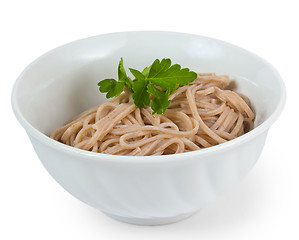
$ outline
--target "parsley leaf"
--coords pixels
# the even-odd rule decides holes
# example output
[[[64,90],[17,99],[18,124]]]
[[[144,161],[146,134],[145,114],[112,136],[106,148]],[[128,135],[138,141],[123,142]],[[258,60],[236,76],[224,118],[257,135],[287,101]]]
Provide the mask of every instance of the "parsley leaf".
[[[141,108],[150,104],[149,92],[148,94],[147,89],[148,82],[143,74],[137,70],[133,69],[130,68],[131,73],[135,76],[136,79],[133,82],[133,92],[132,97],[136,106]]]
[[[99,89],[99,91],[103,93],[107,93],[105,98],[109,98],[116,97],[122,93],[124,86],[126,86],[132,91],[133,91],[132,87],[132,80],[128,77],[124,68],[123,61],[122,57],[120,61],[119,60],[118,71],[118,81],[117,81],[114,79],[105,79],[101,81],[98,83]]]
[[[136,81],[137,80],[145,80],[146,78],[146,76],[141,72],[135,69],[129,68],[130,72],[134,75]]]
[[[152,101],[151,106],[151,107],[154,112],[152,113],[154,114],[156,113],[161,114],[166,111],[167,108],[171,102],[172,101],[168,100],[170,94],[170,90],[169,89],[165,92],[162,91],[155,87],[151,84],[150,83],[147,87],[147,89],[148,93],[155,97],[154,98]]]
[[[146,77],[148,77],[150,69],[151,69],[151,65],[150,67],[145,67],[142,72],[142,74]]]
[[[118,68],[118,82],[114,79],[105,79],[99,82],[98,84],[100,92],[105,93],[107,98],[116,97],[122,92],[125,86],[131,90],[134,103],[137,107],[151,106],[153,110],[153,114],[156,113],[160,114],[164,113],[171,102],[169,99],[170,94],[179,87],[186,85],[195,80],[198,74],[186,68],[181,69],[181,66],[177,64],[171,65],[171,61],[169,58],[160,60],[156,59],[151,66],[144,68],[142,72],[135,69],[128,68],[135,78],[133,81],[127,76],[123,63],[123,59],[121,58]]]
[[[118,76],[119,82],[123,82],[132,92],[132,82],[130,78],[128,77],[124,68],[123,62],[123,58],[122,57],[119,63],[118,70]]]
[[[190,72],[188,68],[181,69],[181,65],[175,64],[171,66],[171,60],[169,59],[163,59],[160,63],[159,59],[156,59],[152,65],[152,66],[149,72],[148,79],[148,80],[165,89],[169,89],[174,90],[181,86],[187,85],[195,79],[196,79],[197,75],[196,73],[191,71]]]
[[[106,97],[106,98],[110,98],[118,96],[123,90],[125,84],[122,82],[118,82],[114,79],[106,79],[98,83],[99,89],[101,93],[107,92]]]

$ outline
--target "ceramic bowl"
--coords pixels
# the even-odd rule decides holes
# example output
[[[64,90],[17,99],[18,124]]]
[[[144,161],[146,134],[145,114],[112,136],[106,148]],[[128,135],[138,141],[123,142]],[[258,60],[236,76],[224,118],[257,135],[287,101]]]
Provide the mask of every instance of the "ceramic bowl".
[[[12,105],[15,115],[26,131],[39,158],[47,170],[62,187],[75,197],[87,204],[118,220],[134,224],[151,225],[167,224],[181,220],[191,215],[221,194],[233,188],[248,174],[260,156],[269,128],[279,116],[283,108],[285,100],[285,88],[279,73],[265,60],[241,48],[222,41],[201,36],[181,33],[144,31],[146,32],[126,32],[101,35],[73,42],[57,48],[41,56],[27,67],[16,80],[12,93]],[[241,137],[216,146],[191,152],[171,155],[139,157],[100,154],[74,148],[52,140],[49,136],[52,131],[83,111],[106,101],[105,96],[98,91],[97,83],[104,78],[117,77],[117,64],[122,56],[125,66],[140,69],[151,64],[155,58],[171,58],[173,63],[178,63],[195,71],[230,75],[237,85],[236,91],[246,94],[251,100],[256,115],[255,128]]]

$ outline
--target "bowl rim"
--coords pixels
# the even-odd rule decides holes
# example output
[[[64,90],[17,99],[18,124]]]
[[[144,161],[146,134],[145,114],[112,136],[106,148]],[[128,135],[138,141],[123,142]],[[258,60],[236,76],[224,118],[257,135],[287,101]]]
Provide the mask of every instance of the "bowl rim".
[[[281,76],[275,67],[270,63],[256,54],[234,44],[221,40],[196,34],[170,31],[125,31],[121,32],[114,32],[102,34],[76,40],[62,45],[46,52],[29,64],[21,73],[14,83],[11,94],[11,103],[13,111],[16,117],[29,136],[31,136],[50,147],[76,157],[80,156],[84,159],[88,159],[94,161],[101,161],[113,163],[136,163],[143,164],[172,162],[193,160],[195,156],[197,161],[198,160],[209,155],[229,150],[244,143],[249,141],[268,130],[271,125],[277,120],[285,105],[286,99],[286,88]],[[17,96],[18,87],[24,74],[38,61],[60,48],[62,48],[72,44],[92,38],[104,37],[120,34],[168,34],[185,36],[220,42],[221,44],[236,48],[258,59],[270,68],[278,80],[279,88],[281,97],[276,108],[270,116],[266,120],[249,132],[232,140],[211,147],[184,153],[156,156],[131,156],[113,155],[93,152],[84,150],[69,146],[52,139],[32,126],[25,118],[22,114],[18,105]]]

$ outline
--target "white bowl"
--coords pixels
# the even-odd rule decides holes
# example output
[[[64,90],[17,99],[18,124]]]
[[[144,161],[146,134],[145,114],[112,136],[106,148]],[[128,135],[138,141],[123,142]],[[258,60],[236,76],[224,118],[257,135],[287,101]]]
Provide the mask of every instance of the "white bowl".
[[[45,167],[57,182],[75,197],[116,219],[133,224],[154,225],[176,222],[191,215],[221,194],[235,186],[251,169],[261,154],[268,130],[282,111],[285,101],[285,87],[279,74],[271,65],[259,57],[243,49],[225,42],[201,36],[170,32],[125,32],[101,35],[73,42],[57,48],[45,54],[29,65],[17,79],[12,92],[12,107],[17,118],[26,131],[38,156]],[[173,62],[200,72],[214,72],[218,74],[229,74],[237,83],[237,91],[246,94],[251,100],[257,115],[254,129],[241,137],[213,147],[191,152],[173,155],[140,157],[107,155],[80,150],[55,141],[48,137],[53,130],[64,124],[77,114],[106,100],[103,94],[99,94],[97,82],[105,78],[116,77],[119,58],[124,57],[125,67],[133,67],[139,69],[149,65],[157,58],[170,57]]]

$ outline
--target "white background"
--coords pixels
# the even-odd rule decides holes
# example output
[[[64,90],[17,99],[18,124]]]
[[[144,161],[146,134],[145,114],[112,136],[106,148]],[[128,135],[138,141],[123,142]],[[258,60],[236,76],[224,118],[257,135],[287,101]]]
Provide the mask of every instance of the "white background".
[[[106,239],[138,240],[157,239],[266,239],[299,239],[299,176],[298,137],[299,39],[298,31],[299,17],[296,0],[270,1],[263,0],[239,1],[228,0],[222,1],[207,0],[203,1],[176,0],[120,1],[109,0],[103,1],[65,1],[61,0],[43,1],[26,0],[22,1],[11,0],[0,3],[0,23],[1,123],[0,139],[1,143],[0,178],[0,239]],[[278,69],[285,81],[287,88],[287,102],[284,112],[271,129],[262,155],[250,174],[235,188],[201,210],[191,218],[175,224],[155,227],[135,226],[115,221],[71,196],[57,184],[41,165],[24,131],[13,115],[10,104],[10,96],[12,85],[20,73],[30,62],[51,49],[74,40],[104,33],[129,30],[165,30],[192,33],[220,39],[238,45],[259,55],[270,62]]]

